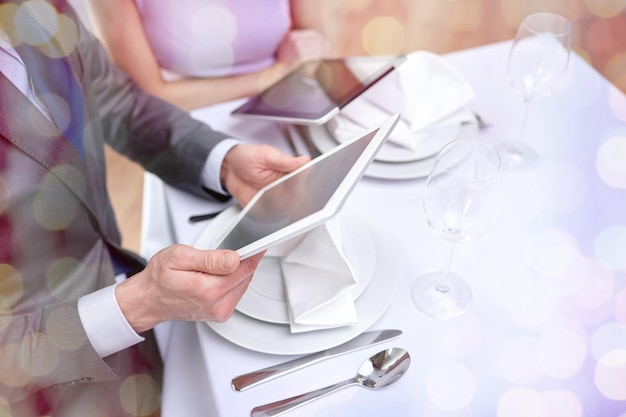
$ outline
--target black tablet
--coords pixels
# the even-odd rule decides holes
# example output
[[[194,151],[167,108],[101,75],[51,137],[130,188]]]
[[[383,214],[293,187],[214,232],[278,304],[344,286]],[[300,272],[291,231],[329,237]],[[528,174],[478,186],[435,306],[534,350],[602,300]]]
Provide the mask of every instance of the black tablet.
[[[350,141],[343,143],[261,189],[214,241],[212,248],[236,250],[242,258],[245,258],[312,229],[337,214],[343,204],[398,121],[400,115],[396,114],[375,127]]]
[[[323,124],[336,115],[347,104],[392,71],[403,60],[405,56],[379,56],[365,57],[361,56],[336,59],[329,59],[310,61],[302,65],[259,94],[252,97],[241,106],[231,113],[236,116],[263,119],[298,124]]]

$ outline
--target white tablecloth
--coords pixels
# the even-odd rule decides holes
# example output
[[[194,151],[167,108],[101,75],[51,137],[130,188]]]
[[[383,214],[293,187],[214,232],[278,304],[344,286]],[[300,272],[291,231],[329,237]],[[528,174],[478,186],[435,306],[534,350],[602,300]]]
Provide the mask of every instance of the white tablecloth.
[[[390,307],[371,328],[399,328],[405,333],[397,340],[318,364],[243,392],[234,392],[229,385],[233,376],[284,361],[291,357],[254,352],[229,342],[203,324],[165,323],[156,330],[166,362],[164,416],[247,416],[255,406],[312,390],[352,377],[363,360],[383,347],[398,346],[408,349],[413,361],[407,374],[395,384],[377,393],[353,386],[294,411],[293,416],[453,416],[542,417],[623,416],[626,409],[626,163],[626,97],[579,57],[574,55],[561,91],[532,103],[524,139],[538,151],[540,164],[527,174],[504,173],[505,192],[501,212],[492,228],[474,243],[457,246],[451,269],[467,279],[474,295],[470,311],[457,319],[438,321],[426,317],[411,304],[409,284],[422,273],[443,267],[447,243],[428,228],[422,211],[423,179],[394,181],[365,178],[350,197],[350,204],[361,209],[392,238],[393,270],[401,282]],[[493,126],[480,132],[480,139],[491,144],[516,137],[523,109],[521,98],[509,86],[505,72],[509,41],[444,56],[468,79],[478,95],[470,106]],[[148,176],[143,238],[147,255],[170,240],[191,244],[207,224],[189,225],[187,217],[220,208],[166,187],[162,196],[159,182]],[[227,115],[236,102],[200,110],[193,114],[215,127],[247,140],[269,143],[290,151],[276,124],[236,120]],[[161,227],[163,215],[169,219],[171,228]]]

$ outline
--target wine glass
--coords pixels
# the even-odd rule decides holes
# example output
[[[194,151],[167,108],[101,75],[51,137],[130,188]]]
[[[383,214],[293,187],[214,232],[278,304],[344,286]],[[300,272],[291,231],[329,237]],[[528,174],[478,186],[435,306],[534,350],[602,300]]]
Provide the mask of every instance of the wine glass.
[[[448,318],[460,315],[467,309],[471,300],[471,292],[467,283],[461,277],[449,271],[456,243],[467,242],[484,233],[490,226],[499,208],[501,190],[500,157],[492,147],[482,142],[474,140],[457,140],[444,146],[438,155],[426,183],[423,208],[429,226],[451,243],[444,270],[428,273],[416,279],[411,288],[411,295],[414,303],[419,310],[434,318]]]
[[[522,170],[533,166],[538,160],[536,151],[522,140],[531,101],[538,97],[551,94],[558,85],[568,66],[571,44],[571,24],[566,18],[552,13],[542,12],[529,15],[522,21],[510,51],[508,59],[508,74],[511,85],[522,96],[524,103],[524,109],[520,128],[516,140],[499,143],[496,147],[502,159],[503,168],[507,170]]]

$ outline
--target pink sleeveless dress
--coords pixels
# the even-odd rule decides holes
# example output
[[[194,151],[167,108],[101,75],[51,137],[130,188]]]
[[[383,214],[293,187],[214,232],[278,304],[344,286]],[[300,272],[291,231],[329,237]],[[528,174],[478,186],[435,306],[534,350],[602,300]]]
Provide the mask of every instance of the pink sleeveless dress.
[[[152,48],[162,69],[179,77],[216,77],[241,74],[260,70],[274,63],[275,53],[281,40],[290,27],[291,21],[289,0],[135,0],[142,19],[145,31]]]

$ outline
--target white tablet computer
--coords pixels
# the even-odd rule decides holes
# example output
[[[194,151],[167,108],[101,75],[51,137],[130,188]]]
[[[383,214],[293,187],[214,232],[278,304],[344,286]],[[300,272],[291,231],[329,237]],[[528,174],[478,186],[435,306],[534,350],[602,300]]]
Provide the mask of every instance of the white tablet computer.
[[[334,117],[342,108],[388,74],[404,60],[404,56],[361,56],[335,59],[314,60],[303,64],[258,95],[253,96],[241,106],[231,113],[236,116],[300,124],[322,124]]]
[[[243,259],[272,246],[310,230],[336,215],[399,119],[399,115],[393,115],[378,126],[369,130],[355,139],[343,143],[261,189],[253,198],[237,215],[226,229],[215,240],[214,248],[236,250]]]

